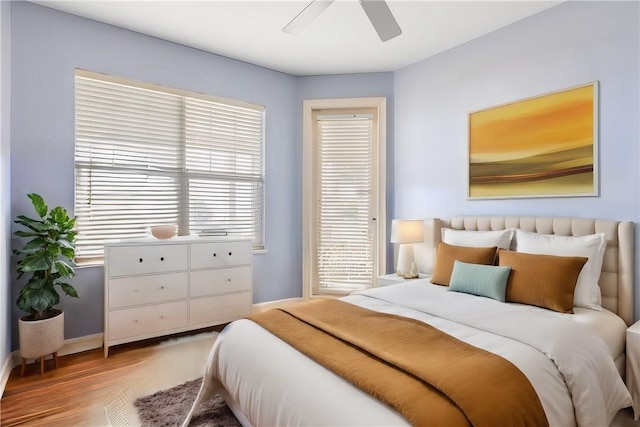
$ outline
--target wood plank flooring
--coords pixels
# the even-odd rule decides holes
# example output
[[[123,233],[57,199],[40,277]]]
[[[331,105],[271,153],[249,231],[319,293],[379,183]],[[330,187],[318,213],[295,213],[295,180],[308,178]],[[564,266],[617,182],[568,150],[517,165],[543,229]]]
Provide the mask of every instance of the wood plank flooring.
[[[95,413],[101,409],[95,402],[103,402],[114,389],[136,381],[141,371],[141,365],[149,363],[158,350],[154,346],[168,337],[164,337],[113,347],[108,358],[104,358],[102,348],[76,354],[59,357],[57,369],[53,369],[53,360],[47,360],[44,375],[39,376],[39,364],[30,362],[27,366],[24,377],[20,377],[20,367],[13,368],[0,403],[0,426],[11,426],[25,425],[34,426],[93,426],[103,414]],[[220,331],[222,326],[199,331],[197,332]]]

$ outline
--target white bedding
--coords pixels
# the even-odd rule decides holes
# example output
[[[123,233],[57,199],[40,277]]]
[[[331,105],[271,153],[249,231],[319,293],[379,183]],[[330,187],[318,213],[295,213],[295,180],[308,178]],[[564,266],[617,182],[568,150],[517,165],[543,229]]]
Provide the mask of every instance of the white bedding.
[[[575,322],[585,325],[604,341],[609,351],[610,356],[615,359],[624,353],[626,343],[625,337],[627,326],[625,322],[617,315],[605,309],[598,311],[590,309],[578,307],[574,307],[574,314],[560,314]]]
[[[529,306],[501,303],[490,299],[448,291],[444,287],[419,283],[407,283],[359,292],[344,298],[348,302],[375,310],[416,318],[439,328],[457,338],[500,355],[513,363],[526,375],[537,392],[551,425],[608,425],[619,409],[631,405],[631,398],[615,367],[612,354],[618,351],[615,339],[606,344],[591,329],[602,332],[602,326],[594,326],[593,317],[589,314],[573,317]],[[407,425],[407,421],[394,411],[309,359],[249,320],[241,320],[228,325],[218,338],[211,352],[201,397],[216,391],[214,385],[222,386],[249,422],[254,425],[322,425]]]

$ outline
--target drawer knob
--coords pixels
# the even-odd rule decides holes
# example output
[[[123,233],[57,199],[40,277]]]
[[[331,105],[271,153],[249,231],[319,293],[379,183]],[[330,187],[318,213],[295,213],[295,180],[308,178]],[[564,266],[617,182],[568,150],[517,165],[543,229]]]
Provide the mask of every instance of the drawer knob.
[[[231,282],[231,278],[228,278],[227,281],[230,282]]]
[[[142,263],[143,262],[143,258],[139,258],[139,262]]]
[[[232,252],[229,252],[228,255],[231,256],[232,256]]]
[[[160,261],[164,261],[164,257],[159,258],[162,260]]]
[[[213,253],[213,257],[216,257],[218,255],[215,253]]]
[[[160,289],[165,289],[165,287],[163,286],[161,286]]]

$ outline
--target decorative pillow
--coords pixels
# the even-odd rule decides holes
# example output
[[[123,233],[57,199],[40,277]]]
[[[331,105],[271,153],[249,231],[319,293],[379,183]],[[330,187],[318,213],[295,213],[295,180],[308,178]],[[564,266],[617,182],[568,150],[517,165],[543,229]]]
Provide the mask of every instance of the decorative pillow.
[[[574,257],[532,254],[499,249],[498,254],[498,265],[511,267],[511,273],[508,280],[506,294],[506,301],[533,305],[564,313],[573,313],[574,290],[581,270],[587,261],[587,257]]]
[[[442,241],[448,244],[453,245],[467,247],[491,247],[495,246],[499,248],[510,249],[511,242],[515,229],[512,228],[503,230],[489,231],[455,230],[457,229],[441,228]]]
[[[606,239],[604,233],[576,237],[572,236],[561,236],[540,234],[516,230],[516,251],[537,254],[544,254],[562,256],[570,256],[587,257],[588,259],[579,276],[574,294],[574,306],[583,307],[601,311],[601,293],[598,283],[601,271],[606,243]]]
[[[439,242],[436,254],[436,259],[431,280],[432,283],[441,285],[448,286],[454,266],[454,261],[457,260],[469,263],[491,265],[494,263],[497,247],[487,247],[483,248],[465,247],[449,245],[443,242]]]
[[[455,260],[448,290],[466,293],[491,298],[505,303],[505,297],[508,279],[510,274],[511,268],[506,266],[497,266],[465,263]]]

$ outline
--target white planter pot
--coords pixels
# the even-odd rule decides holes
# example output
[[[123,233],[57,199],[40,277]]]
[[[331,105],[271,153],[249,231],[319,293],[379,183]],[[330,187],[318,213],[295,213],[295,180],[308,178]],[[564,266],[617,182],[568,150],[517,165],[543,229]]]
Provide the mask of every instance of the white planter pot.
[[[36,359],[56,352],[62,348],[64,343],[64,312],[61,312],[59,315],[48,319],[33,321],[26,321],[19,319],[19,333],[20,357],[27,359]]]

